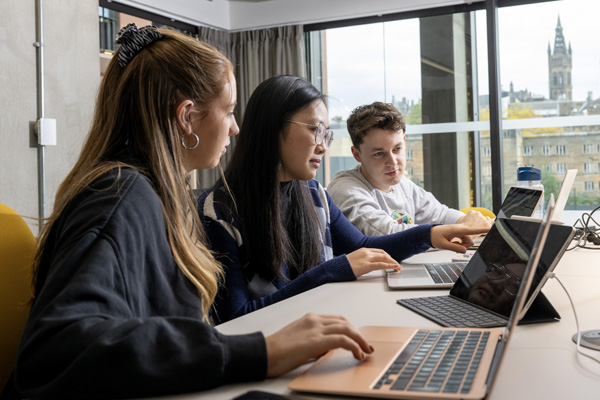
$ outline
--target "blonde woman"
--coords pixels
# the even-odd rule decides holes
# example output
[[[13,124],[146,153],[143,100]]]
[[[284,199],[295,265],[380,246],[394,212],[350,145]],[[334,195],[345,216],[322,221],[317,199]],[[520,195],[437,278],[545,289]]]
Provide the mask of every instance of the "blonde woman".
[[[93,123],[78,161],[57,192],[54,211],[41,233],[35,261],[35,296],[20,345],[15,374],[8,387],[9,395],[32,398],[115,398],[142,397],[196,391],[231,382],[263,379],[283,373],[332,348],[345,347],[360,360],[373,349],[343,317],[308,315],[266,338],[260,332],[236,336],[221,335],[209,324],[208,315],[223,277],[222,268],[207,247],[187,178],[189,170],[214,167],[239,129],[232,113],[236,104],[236,87],[231,63],[212,47],[174,31],[146,27],[138,29],[132,23],[118,33],[120,47],[107,70],[99,92]]]

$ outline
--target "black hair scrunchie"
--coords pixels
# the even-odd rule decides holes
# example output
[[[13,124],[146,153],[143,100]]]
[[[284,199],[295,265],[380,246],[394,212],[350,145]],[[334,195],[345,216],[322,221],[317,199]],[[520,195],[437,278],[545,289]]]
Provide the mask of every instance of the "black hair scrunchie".
[[[142,50],[147,46],[164,37],[162,34],[158,32],[156,27],[151,25],[145,26],[138,29],[134,23],[130,23],[121,29],[116,36],[116,42],[121,45],[118,55],[118,62],[122,69]]]

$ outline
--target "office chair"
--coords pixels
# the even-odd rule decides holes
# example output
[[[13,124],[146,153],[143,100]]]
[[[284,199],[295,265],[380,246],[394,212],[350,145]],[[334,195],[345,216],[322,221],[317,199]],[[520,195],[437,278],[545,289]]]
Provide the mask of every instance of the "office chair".
[[[477,211],[478,211],[483,215],[491,218],[494,219],[496,218],[496,215],[491,211],[485,208],[481,207],[467,207],[460,210],[460,211],[466,214],[467,213],[472,210]]]
[[[32,293],[31,284],[31,263],[36,243],[34,236],[26,223],[20,215],[8,206],[0,204],[0,340],[0,393],[3,390],[15,366],[17,348],[29,311],[29,302]]]

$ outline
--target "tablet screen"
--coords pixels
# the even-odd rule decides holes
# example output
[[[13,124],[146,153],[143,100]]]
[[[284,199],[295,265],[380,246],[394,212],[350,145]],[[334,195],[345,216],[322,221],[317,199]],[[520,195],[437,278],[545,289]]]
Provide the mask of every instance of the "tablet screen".
[[[467,266],[451,290],[450,294],[487,309],[508,317],[513,306],[539,227],[539,222],[497,218],[494,224]],[[554,266],[559,256],[572,231],[571,226],[552,225],[535,274],[527,300],[537,288],[548,269]]]
[[[497,217],[504,218],[509,218],[515,215],[524,216],[528,217],[532,216],[536,208],[536,207],[542,196],[542,190],[529,188],[515,187],[511,187],[504,200]]]

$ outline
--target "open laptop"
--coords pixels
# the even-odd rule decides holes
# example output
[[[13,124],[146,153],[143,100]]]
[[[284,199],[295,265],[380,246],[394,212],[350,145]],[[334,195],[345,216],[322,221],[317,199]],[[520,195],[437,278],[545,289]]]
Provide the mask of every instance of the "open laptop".
[[[397,272],[392,270],[387,270],[387,284],[390,289],[413,289],[436,288],[443,289],[452,287],[466,266],[468,259],[458,262],[418,264],[402,263],[403,270]],[[508,192],[501,206],[498,217],[503,218],[513,218],[540,221],[531,217],[537,207],[539,202],[543,200],[543,192],[538,189],[511,187]],[[578,169],[570,169],[565,175],[556,203],[553,221],[559,221],[564,209]],[[481,236],[476,240],[476,244],[469,250],[478,249],[486,236]]]
[[[497,216],[501,218],[522,217],[525,219],[532,217],[540,202],[544,202],[543,190],[538,189],[512,186],[509,190],[501,206]],[[477,249],[483,240],[484,236],[480,236],[474,240],[474,245],[469,249]]]
[[[573,185],[578,171],[577,169],[569,169],[566,173],[561,184],[560,190],[556,200],[556,204],[553,216],[552,221],[562,223],[561,218],[570,194]],[[523,214],[517,214],[520,216],[515,216],[515,218],[526,220],[540,221],[540,219],[529,216]]]
[[[461,274],[466,265],[464,261],[457,262],[414,264],[402,262],[402,270],[397,272],[392,270],[387,270],[387,283],[389,288],[396,289],[451,288]],[[515,187],[511,187],[501,206],[501,211],[502,215],[509,217],[513,215],[520,215],[530,217],[533,213],[538,205],[539,201],[543,201],[543,191],[536,189]],[[480,241],[475,248],[479,246],[485,236],[481,236]]]
[[[509,190],[502,203],[499,211],[497,217],[505,218],[509,218],[514,215],[527,216],[527,217],[532,216],[540,202],[543,202],[543,191],[539,189],[512,186]]]
[[[474,327],[487,327],[502,326],[506,324],[528,258],[535,241],[540,222],[515,219],[497,218],[478,250],[473,256],[452,288],[449,295],[410,298],[398,300],[398,303],[426,317],[443,326]],[[550,223],[549,236],[534,277],[524,310],[528,314],[523,323],[555,321],[561,318],[540,291],[547,280],[549,274],[556,266],[574,235],[575,230],[572,226]]]
[[[355,360],[350,352],[340,349],[332,350],[319,359],[306,371],[290,383],[289,387],[293,390],[307,392],[398,399],[484,399],[491,390],[513,331],[523,310],[546,240],[550,226],[546,215],[537,232],[517,294],[506,329],[417,328],[365,326],[360,329],[376,351],[363,362]],[[552,195],[548,207],[550,215],[554,207]]]

